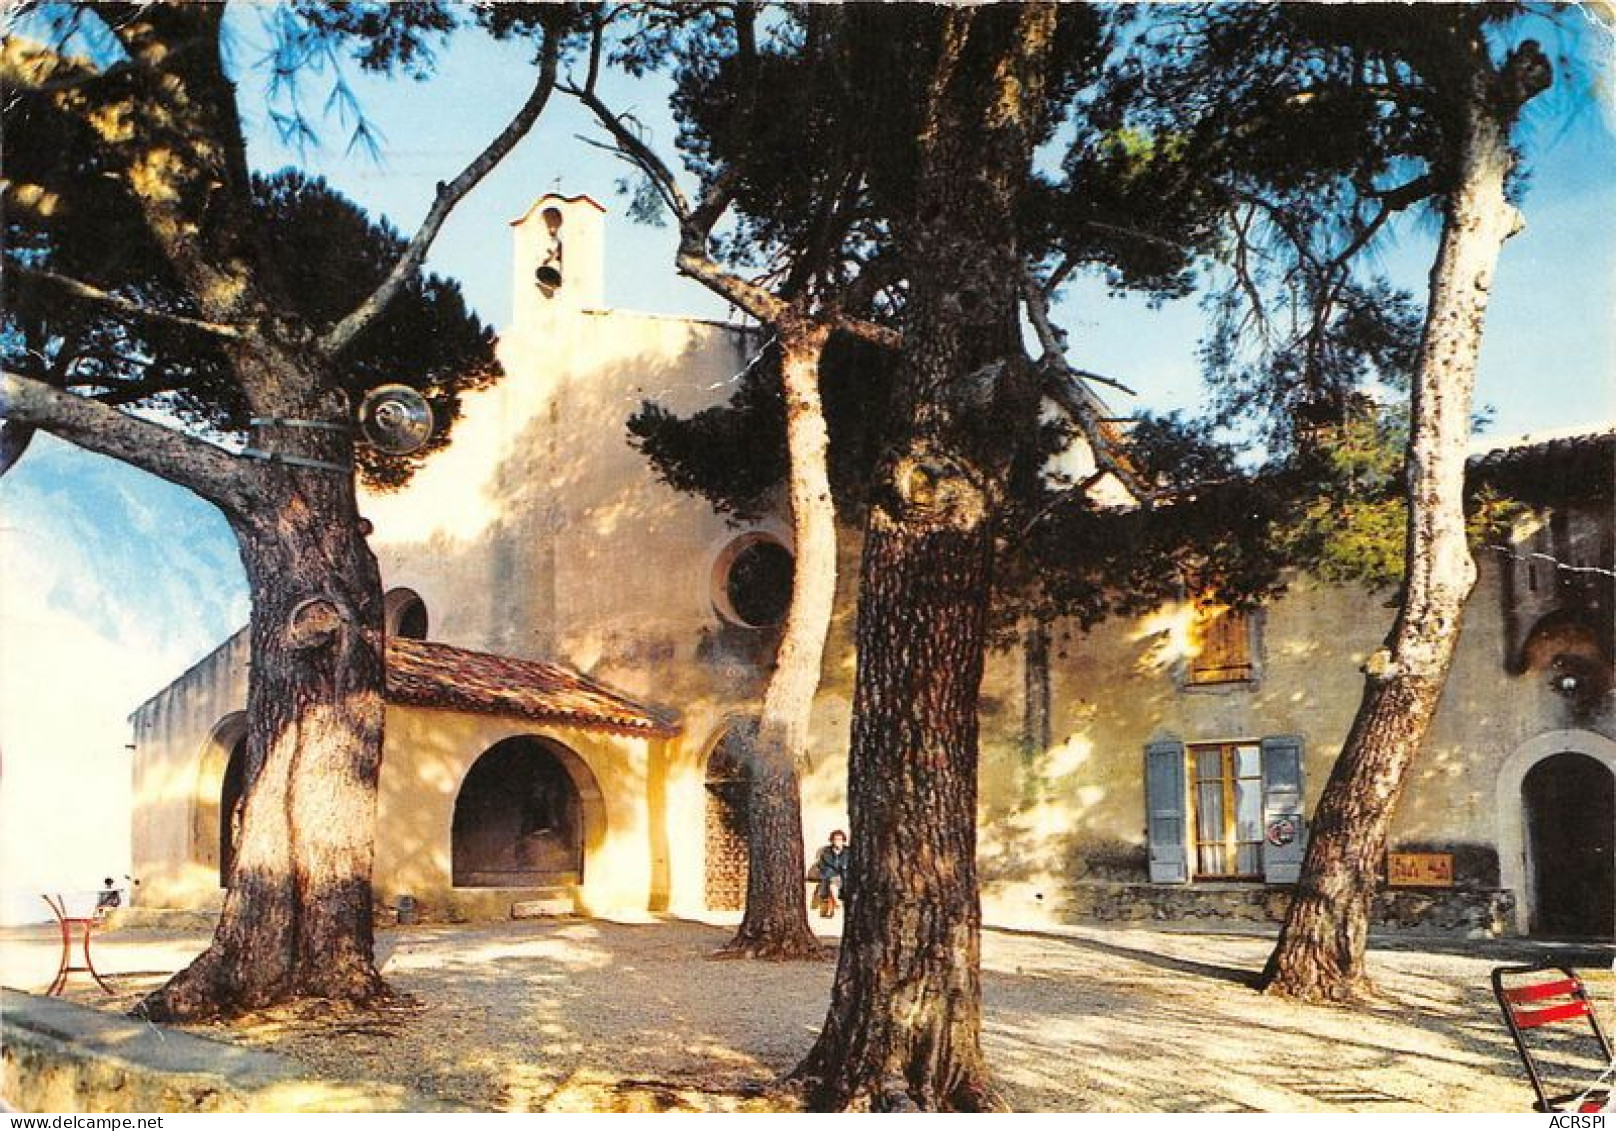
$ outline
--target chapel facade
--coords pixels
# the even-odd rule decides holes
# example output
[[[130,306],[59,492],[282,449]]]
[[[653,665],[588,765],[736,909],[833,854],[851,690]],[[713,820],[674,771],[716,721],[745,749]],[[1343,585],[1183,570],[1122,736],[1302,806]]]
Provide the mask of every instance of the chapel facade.
[[[515,907],[614,915],[732,913],[745,895],[746,749],[789,598],[791,535],[785,515],[739,526],[657,480],[624,424],[645,399],[684,414],[724,401],[765,340],[755,326],[612,310],[605,305],[605,209],[587,197],[544,196],[512,224],[514,307],[498,346],[506,377],[466,396],[453,439],[398,492],[364,499],[387,592],[388,701],[374,872],[379,904],[434,918],[506,917]],[[987,922],[1204,917],[1257,921],[1282,915],[1316,801],[1362,694],[1362,671],[1392,621],[1387,596],[1297,577],[1283,596],[1249,615],[1183,600],[1142,618],[1035,631],[991,657],[983,691],[979,857]],[[1477,555],[1481,571],[1448,690],[1395,822],[1381,922],[1461,933],[1610,937],[1616,930],[1616,713],[1612,698],[1615,434],[1607,430],[1488,453],[1472,467],[1533,504],[1511,538]],[[246,701],[246,641],[240,633],[134,712],[136,903],[150,908],[217,908],[228,869]],[[853,676],[856,532],[844,531],[842,581],[802,785],[808,851],[845,825],[845,770]]]

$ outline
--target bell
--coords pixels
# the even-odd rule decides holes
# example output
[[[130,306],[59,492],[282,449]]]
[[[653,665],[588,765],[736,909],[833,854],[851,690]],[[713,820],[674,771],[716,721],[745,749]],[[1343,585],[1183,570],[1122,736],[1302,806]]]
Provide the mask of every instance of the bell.
[[[546,264],[539,267],[534,274],[537,284],[548,292],[559,289],[563,281],[560,271],[554,265]]]

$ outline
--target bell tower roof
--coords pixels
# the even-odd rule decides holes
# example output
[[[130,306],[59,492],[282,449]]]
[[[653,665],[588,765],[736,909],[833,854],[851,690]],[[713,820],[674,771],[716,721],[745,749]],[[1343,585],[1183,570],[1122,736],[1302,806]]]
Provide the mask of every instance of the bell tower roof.
[[[540,197],[520,216],[508,222],[513,227],[525,224],[547,205],[573,206],[583,204],[591,206],[603,215],[608,211],[603,205],[587,194],[569,196],[556,193],[547,193]]]

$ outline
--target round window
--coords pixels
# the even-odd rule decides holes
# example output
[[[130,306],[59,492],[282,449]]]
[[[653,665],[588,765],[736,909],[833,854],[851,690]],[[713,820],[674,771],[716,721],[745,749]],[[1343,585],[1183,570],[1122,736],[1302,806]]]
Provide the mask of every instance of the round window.
[[[723,576],[721,611],[742,625],[753,628],[769,628],[783,623],[790,605],[794,558],[785,547],[775,541],[754,537],[738,545],[728,557],[728,567]]]

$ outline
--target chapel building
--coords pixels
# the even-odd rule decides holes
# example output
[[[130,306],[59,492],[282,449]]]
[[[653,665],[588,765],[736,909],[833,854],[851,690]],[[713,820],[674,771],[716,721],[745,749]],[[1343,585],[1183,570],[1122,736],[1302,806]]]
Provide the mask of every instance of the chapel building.
[[[388,698],[374,875],[379,905],[441,919],[504,917],[519,909],[621,916],[734,912],[744,898],[746,737],[758,709],[789,598],[792,535],[786,514],[739,526],[661,482],[629,440],[624,421],[647,399],[684,415],[724,401],[766,340],[756,326],[613,310],[605,306],[605,209],[587,197],[544,196],[512,224],[514,307],[498,346],[505,378],[466,396],[452,439],[401,490],[362,501],[387,590]],[[979,853],[986,922],[1026,924],[1102,919],[1273,920],[1282,914],[1304,850],[1308,819],[1360,700],[1363,670],[1392,622],[1388,595],[1296,577],[1284,595],[1249,615],[1185,600],[1142,618],[1035,631],[991,657],[983,691]],[[1380,923],[1461,934],[1616,935],[1616,701],[1613,697],[1616,434],[1608,427],[1479,455],[1471,469],[1532,507],[1510,538],[1483,550],[1452,678],[1397,814]],[[228,870],[245,726],[247,642],[240,632],[134,712],[134,860],[139,908],[217,909]],[[810,852],[845,822],[845,778],[852,684],[857,532],[844,530],[840,590],[803,780],[804,838]]]

